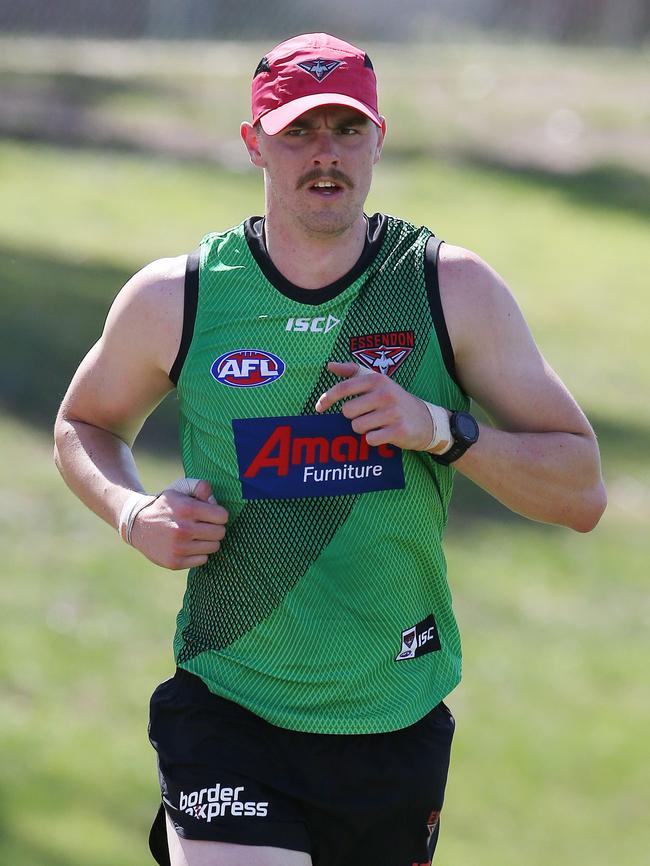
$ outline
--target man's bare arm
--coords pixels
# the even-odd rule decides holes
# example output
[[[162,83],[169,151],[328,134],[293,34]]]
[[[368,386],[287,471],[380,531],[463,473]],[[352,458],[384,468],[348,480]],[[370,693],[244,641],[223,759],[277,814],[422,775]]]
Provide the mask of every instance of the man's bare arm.
[[[456,462],[457,469],[514,511],[533,519],[565,525],[580,531],[588,531],[596,525],[606,505],[606,496],[601,474],[598,444],[589,422],[563,383],[542,357],[518,306],[501,278],[478,257],[460,248],[444,245],[441,249],[440,276],[441,296],[459,375],[463,387],[488,414],[494,426],[482,425],[479,441]]]
[[[153,262],[133,277],[120,292],[109,312],[102,336],[81,363],[64,398],[55,423],[55,461],[66,483],[85,504],[112,526],[117,527],[121,508],[132,493],[143,489],[132,454],[131,447],[145,419],[173,386],[168,376],[180,343],[183,319],[184,275],[186,256]],[[202,482],[192,497],[168,491],[136,517],[132,541],[152,561],[170,568],[186,568],[204,563],[208,554],[216,551],[223,536],[227,513],[211,499],[212,490],[207,482]]]
[[[482,425],[478,442],[453,465],[513,511],[536,520],[564,525],[583,532],[594,528],[606,505],[597,443],[589,423],[563,384],[542,358],[519,309],[502,280],[485,263],[468,251],[445,245],[441,249],[439,276],[445,316],[455,354],[457,372],[466,391],[484,408],[496,426]],[[425,450],[432,437],[432,419],[424,403],[381,374],[355,375],[358,368],[352,363],[331,363],[329,369],[345,379],[328,390],[315,405],[322,412],[339,400],[346,400],[341,409],[357,433],[364,434],[372,447],[388,442],[412,450]]]

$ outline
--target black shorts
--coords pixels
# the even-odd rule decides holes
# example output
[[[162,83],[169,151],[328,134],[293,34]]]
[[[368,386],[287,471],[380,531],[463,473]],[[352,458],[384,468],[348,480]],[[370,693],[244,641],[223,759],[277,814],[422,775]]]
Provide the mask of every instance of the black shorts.
[[[398,731],[378,734],[310,734],[278,728],[236,704],[213,694],[199,678],[179,668],[174,677],[158,686],[151,699],[149,737],[157,752],[162,804],[151,829],[150,848],[160,866],[169,865],[163,804],[181,838],[277,847],[310,853],[314,866],[419,866],[430,863],[436,845],[455,721],[442,702],[416,724]]]

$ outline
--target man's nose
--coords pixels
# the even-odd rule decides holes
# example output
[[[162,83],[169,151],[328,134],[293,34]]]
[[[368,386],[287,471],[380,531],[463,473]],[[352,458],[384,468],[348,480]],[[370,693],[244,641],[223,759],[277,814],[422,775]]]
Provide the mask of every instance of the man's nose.
[[[325,165],[338,165],[340,156],[334,135],[329,131],[324,131],[318,133],[315,137],[315,143],[312,158],[314,165],[324,166]]]

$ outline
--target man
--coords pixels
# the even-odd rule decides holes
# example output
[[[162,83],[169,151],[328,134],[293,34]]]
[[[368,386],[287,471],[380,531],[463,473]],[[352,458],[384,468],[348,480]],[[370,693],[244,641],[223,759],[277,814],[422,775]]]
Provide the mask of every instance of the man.
[[[587,419],[537,349],[517,305],[498,275],[475,255],[390,216],[365,217],[363,208],[387,127],[378,111],[373,66],[364,51],[325,34],[309,34],[284,41],[261,60],[253,79],[253,123],[242,123],[241,134],[252,163],[264,171],[266,215],[203,238],[199,254],[153,262],[129,280],[111,308],[103,335],[82,363],[65,397],[56,424],[56,462],[73,492],[150,560],[169,569],[191,568],[174,644],[177,670],[151,697],[150,738],[157,751],[163,804],[152,829],[151,848],[158,862],[181,866],[410,866],[430,862],[436,845],[454,722],[442,700],[460,680],[460,646],[440,547],[455,468],[521,515],[583,531],[593,529],[606,506],[597,445]],[[178,390],[183,458],[187,477],[156,496],[144,494],[130,449],[144,419],[175,384]],[[495,426],[479,425],[468,411],[470,396],[485,409]]]

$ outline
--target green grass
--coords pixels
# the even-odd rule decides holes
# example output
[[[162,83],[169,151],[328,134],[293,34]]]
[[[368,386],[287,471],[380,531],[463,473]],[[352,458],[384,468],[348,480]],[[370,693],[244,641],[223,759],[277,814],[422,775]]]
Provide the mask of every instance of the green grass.
[[[511,164],[525,161],[574,167],[615,160],[632,167],[648,166],[648,138],[650,123],[647,98],[648,51],[537,45],[522,40],[498,43],[465,38],[441,42],[439,34],[422,34],[422,44],[406,46],[398,44],[366,45],[378,72],[380,108],[388,118],[393,151],[408,156],[416,151],[489,153]],[[163,147],[173,137],[185,148],[203,154],[213,152],[229,163],[243,165],[236,141],[240,121],[247,115],[251,74],[269,44],[236,42],[196,43],[122,42],[0,37],[0,93],[6,92],[13,108],[4,121],[0,113],[0,128],[26,135],[44,133],[68,141],[101,136],[110,128],[116,142],[139,149]],[[77,110],[80,123],[71,125],[56,114],[61,106]],[[569,112],[574,134],[556,126],[557,111]],[[30,107],[22,116],[14,106]]]
[[[611,506],[595,532],[584,536],[514,518],[468,484],[459,483],[448,534],[450,576],[465,648],[465,681],[449,700],[459,722],[437,863],[441,866],[541,866],[546,863],[639,866],[647,861],[645,774],[650,701],[646,686],[650,612],[646,581],[650,551],[647,528],[650,512],[650,410],[644,401],[650,369],[645,337],[647,313],[647,179],[628,184],[617,166],[565,177],[497,166],[479,160],[451,163],[421,157],[382,162],[368,208],[398,213],[480,253],[505,276],[520,301],[543,350],[587,410],[600,435]],[[262,208],[260,181],[255,174],[138,156],[3,142],[0,147],[3,206],[0,210],[0,247],[3,253],[0,386],[4,409],[0,422],[5,478],[0,498],[0,538],[6,575],[0,585],[3,630],[0,645],[0,862],[24,866],[132,866],[149,862],[145,836],[158,797],[154,756],[146,736],[148,695],[172,670],[171,640],[185,576],[157,569],[126,548],[66,490],[52,466],[49,427],[72,370],[100,330],[107,305],[129,273],[155,257],[189,250],[206,230],[225,227]],[[156,438],[147,433],[137,453],[146,485],[152,489],[181,472],[172,452],[173,399],[156,416],[166,432],[156,457],[148,447]]]
[[[452,807],[448,816],[447,863],[520,863],[641,863],[639,803],[643,801],[644,771],[636,744],[647,726],[649,707],[643,687],[648,647],[648,597],[642,576],[647,572],[647,544],[639,539],[639,529],[625,528],[614,506],[596,533],[580,539],[562,530],[519,526],[509,533],[481,526],[450,536],[450,572],[465,640],[465,682],[451,700],[459,719],[455,773],[451,776],[449,796]]]

